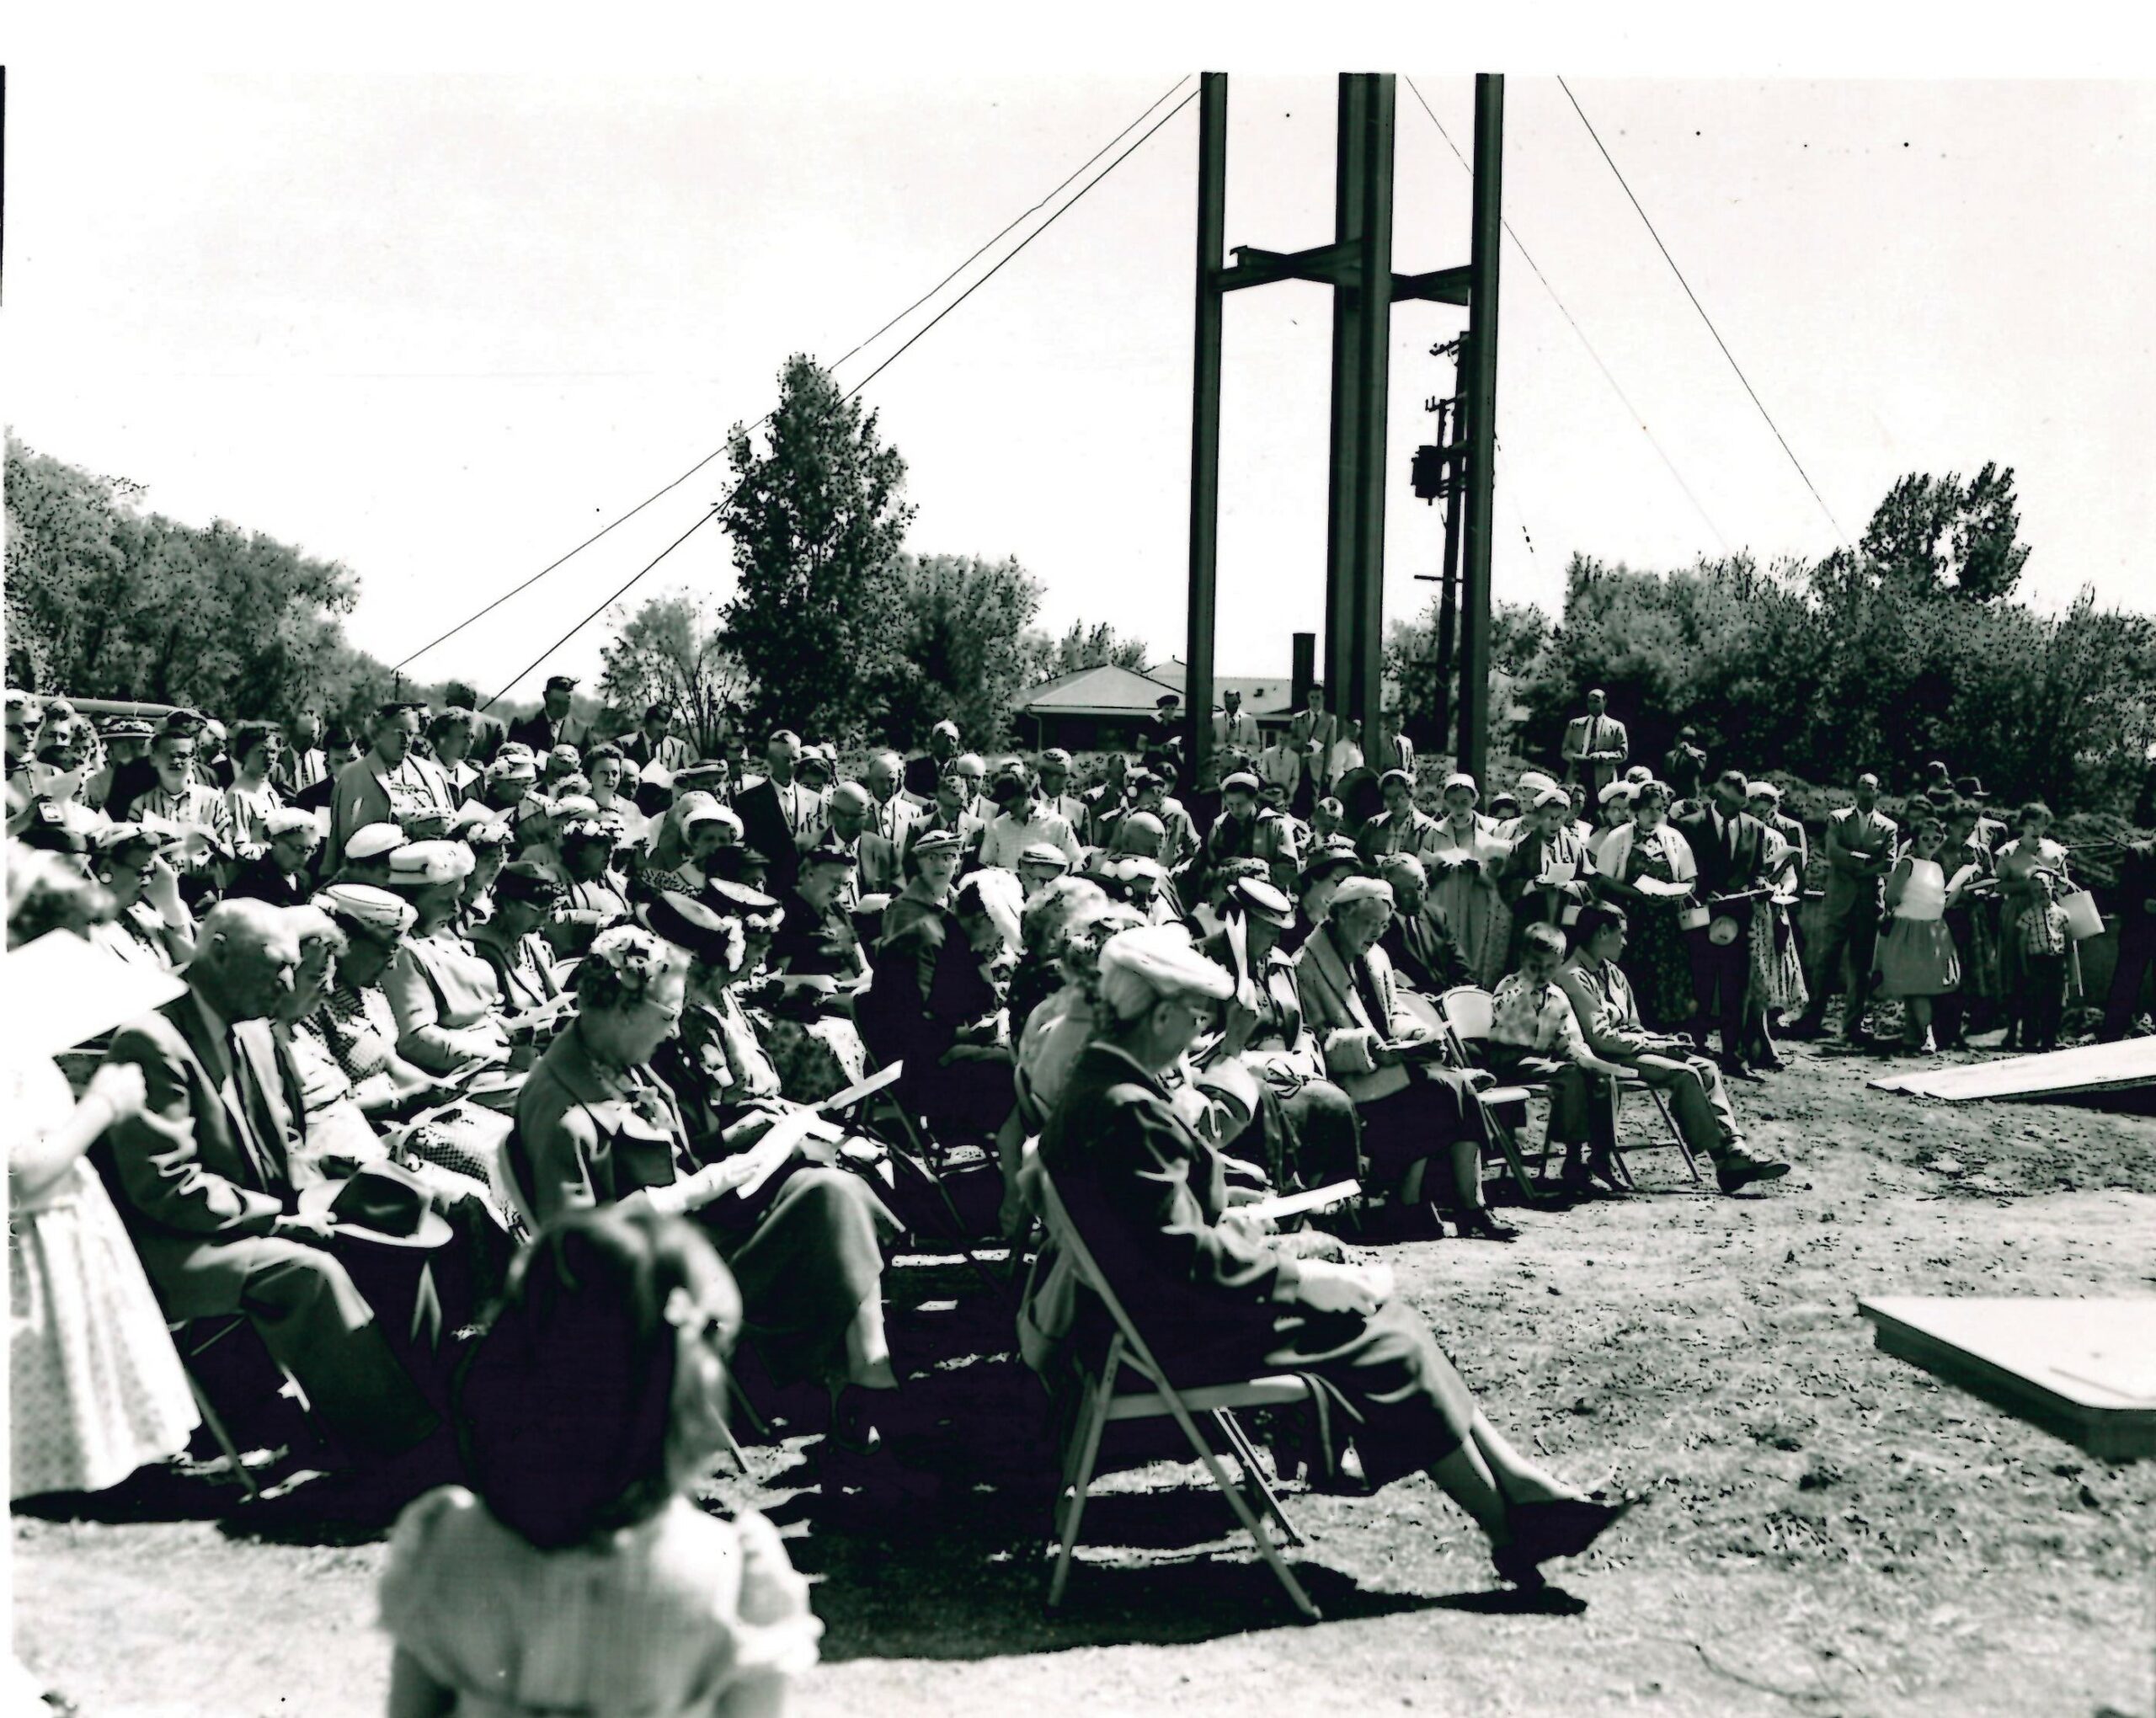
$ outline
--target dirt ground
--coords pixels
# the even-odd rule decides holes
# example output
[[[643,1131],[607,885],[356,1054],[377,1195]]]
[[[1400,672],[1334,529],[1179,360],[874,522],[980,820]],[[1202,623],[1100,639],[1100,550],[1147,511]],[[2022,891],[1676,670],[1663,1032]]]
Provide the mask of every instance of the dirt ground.
[[[1299,1565],[1327,1620],[1299,1626],[1193,1467],[1125,1465],[1087,1515],[1088,1551],[1059,1619],[1042,1614],[1048,1501],[1038,1478],[1039,1395],[1007,1358],[1008,1315],[955,1267],[912,1267],[894,1276],[923,1453],[947,1470],[947,1502],[893,1532],[842,1532],[816,1521],[795,1440],[750,1450],[755,1483],[722,1476],[713,1495],[771,1512],[815,1583],[825,1655],[797,1705],[806,1714],[1346,1712],[2066,1715],[2156,1712],[2156,1463],[2114,1469],[1875,1351],[1857,1298],[1909,1292],[2120,1296],[2156,1294],[2156,1118],[2148,1107],[1934,1104],[1865,1090],[1875,1062],[1799,1047],[1791,1072],[1736,1091],[1758,1145],[1791,1158],[1792,1176],[1764,1196],[1730,1201],[1693,1192],[1668,1153],[1641,1160],[1641,1195],[1525,1216],[1518,1245],[1422,1241],[1380,1249],[1502,1427],[1571,1477],[1646,1489],[1651,1501],[1538,1603],[1500,1593],[1467,1521],[1421,1477],[1369,1499],[1288,1495],[1310,1544]],[[136,1491],[148,1521],[15,1519],[16,1641],[21,1657],[92,1718],[340,1718],[382,1710],[387,1652],[371,1624],[380,1544],[280,1544],[236,1537],[204,1517],[224,1494],[166,1475]]]

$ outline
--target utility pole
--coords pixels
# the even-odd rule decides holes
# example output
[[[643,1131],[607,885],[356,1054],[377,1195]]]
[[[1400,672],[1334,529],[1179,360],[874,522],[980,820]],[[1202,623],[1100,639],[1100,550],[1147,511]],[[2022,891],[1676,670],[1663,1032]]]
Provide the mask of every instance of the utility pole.
[[[1492,554],[1500,244],[1502,232],[1502,171],[1503,128],[1503,79],[1502,74],[1477,74],[1476,87],[1469,328],[1465,385],[1467,461],[1462,579],[1463,632],[1460,643],[1460,690],[1457,768],[1481,780],[1486,772],[1491,659]]]
[[[1453,361],[1452,390],[1449,397],[1431,397],[1425,408],[1437,417],[1436,440],[1417,450],[1412,471],[1415,494],[1427,503],[1443,500],[1445,510],[1440,571],[1436,574],[1414,574],[1417,581],[1440,583],[1432,666],[1433,686],[1428,742],[1439,750],[1449,747],[1452,717],[1452,688],[1458,630],[1465,443],[1461,433],[1465,413],[1461,392],[1465,334],[1430,348],[1432,356]]]

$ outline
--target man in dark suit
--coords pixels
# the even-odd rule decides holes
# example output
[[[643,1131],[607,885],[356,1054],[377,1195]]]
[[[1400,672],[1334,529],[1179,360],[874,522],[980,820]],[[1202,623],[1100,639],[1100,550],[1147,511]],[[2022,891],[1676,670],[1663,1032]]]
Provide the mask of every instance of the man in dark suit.
[[[638,772],[654,763],[671,775],[687,766],[694,759],[687,741],[672,732],[675,712],[670,706],[662,702],[648,706],[640,730],[616,742],[624,757]]]
[[[1767,845],[1766,828],[1747,810],[1749,783],[1741,772],[1729,769],[1716,778],[1706,804],[1673,823],[1691,848],[1698,869],[1698,893],[1715,916],[1709,926],[1687,933],[1696,1004],[1702,1026],[1716,1022],[1721,1035],[1721,1065],[1726,1073],[1742,1075],[1749,968],[1749,935],[1756,900],[1724,900],[1764,887]],[[1716,941],[1716,920],[1733,923],[1736,934],[1726,941]],[[1764,1029],[1761,1018],[1750,1022],[1755,1032]]]
[[[242,1313],[305,1392],[312,1413],[354,1460],[410,1478],[441,1455],[437,1416],[383,1331],[411,1323],[413,1308],[382,1308],[382,1321],[332,1248],[328,1225],[297,1209],[288,1152],[304,1120],[292,1116],[269,1017],[291,990],[301,952],[288,914],[262,901],[225,901],[206,916],[186,978],[189,993],[116,1033],[106,1059],[141,1068],[148,1092],[142,1111],[113,1125],[99,1150],[101,1164],[141,1258],[168,1316],[186,1321]]]
[[[772,735],[766,750],[768,776],[737,793],[733,806],[743,825],[743,843],[763,853],[770,863],[771,892],[783,897],[792,888],[798,872],[798,846],[822,822],[825,812],[824,798],[795,778],[803,750],[800,737],[783,728]]]
[[[582,751],[593,744],[590,724],[571,714],[574,693],[579,681],[573,676],[556,674],[545,682],[541,711],[509,727],[508,739],[530,746],[536,756],[542,758],[558,745],[568,744]]]
[[[467,755],[471,761],[483,767],[492,762],[508,737],[507,725],[499,718],[488,714],[483,708],[475,689],[467,683],[450,682],[442,688],[444,707],[472,711],[472,742]]]
[[[905,765],[902,788],[919,805],[925,808],[935,800],[937,784],[946,766],[959,754],[960,734],[956,723],[947,719],[937,722],[931,730],[926,754],[910,760]]]
[[[1396,912],[1377,944],[1390,959],[1396,974],[1411,988],[1433,998],[1447,990],[1474,982],[1467,962],[1453,936],[1444,908],[1427,895],[1428,877],[1424,867],[1414,855],[1403,851],[1383,859],[1379,873],[1393,890]]]

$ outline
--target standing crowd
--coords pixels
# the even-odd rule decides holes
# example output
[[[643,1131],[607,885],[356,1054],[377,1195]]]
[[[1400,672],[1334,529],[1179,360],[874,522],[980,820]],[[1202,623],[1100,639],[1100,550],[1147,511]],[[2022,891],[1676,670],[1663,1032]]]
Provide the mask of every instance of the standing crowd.
[[[684,1710],[723,1686],[750,1711],[814,1655],[814,1619],[767,1525],[715,1523],[682,1500],[723,1448],[737,1338],[749,1382],[817,1401],[819,1486],[834,1508],[932,1508],[937,1483],[892,1454],[907,1371],[886,1330],[883,1276],[903,1236],[970,1227],[1037,1252],[1021,1321],[1026,1357],[1058,1400],[1098,1360],[1106,1327],[1059,1258],[1048,1191],[1179,1383],[1291,1370],[1343,1410],[1341,1459],[1371,1485],[1426,1470],[1487,1534],[1498,1573],[1523,1584],[1608,1528],[1627,1505],[1582,1496],[1511,1447],[1381,1267],[1346,1262],[1337,1239],[1513,1238],[1486,1198],[1486,1160],[1515,1164],[1526,1093],[1545,1098],[1555,1171],[1522,1188],[1551,1206],[1623,1191],[1621,1094],[1648,1086],[1725,1195],[1774,1182],[1789,1165],[1751,1148],[1732,1089],[1783,1067],[1776,1036],[1822,1032],[1832,991],[1854,1043],[1874,996],[1899,1000],[1908,1045],[1927,1050],[2000,1023],[2022,1048],[2052,1048],[2077,971],[2074,883],[2041,804],[2004,827],[1943,769],[1896,820],[1868,775],[1825,830],[1823,936],[1807,952],[1800,921],[1811,843],[1771,784],[1710,765],[1688,733],[1657,771],[1638,763],[1599,692],[1566,730],[1557,768],[1500,784],[1419,766],[1410,743],[1308,707],[1268,734],[1226,699],[1200,770],[1187,773],[1176,712],[1083,777],[1069,753],[981,754],[946,721],[916,755],[875,750],[847,780],[835,749],[776,730],[755,757],[696,755],[663,705],[607,740],[572,715],[574,681],[558,675],[524,722],[393,701],[349,741],[306,713],[283,727],[187,712],[96,729],[65,703],[8,693],[9,947],[61,933],[169,984],[173,999],[56,1066],[13,1067],[14,1493],[107,1487],[247,1405],[217,1400],[211,1350],[244,1326],[304,1400],[312,1464],[338,1474],[291,1494],[307,1509],[403,1513],[382,1601],[398,1649],[393,1710]],[[2152,946],[2156,877],[2148,844],[2127,850],[2121,962],[2105,1032],[2123,1034]],[[1353,1182],[1356,1196],[1299,1234],[1246,1210],[1271,1196]],[[993,1198],[968,1212],[945,1166],[973,1147]],[[684,1618],[661,1651],[635,1650],[670,1605]]]

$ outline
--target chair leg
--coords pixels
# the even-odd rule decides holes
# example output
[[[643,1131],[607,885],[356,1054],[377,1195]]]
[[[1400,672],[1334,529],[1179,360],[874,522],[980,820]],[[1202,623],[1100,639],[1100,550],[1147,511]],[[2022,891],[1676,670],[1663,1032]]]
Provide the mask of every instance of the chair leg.
[[[1695,1155],[1682,1130],[1678,1125],[1664,1095],[1659,1088],[1649,1087],[1668,1132],[1679,1150],[1691,1178],[1695,1184],[1704,1184],[1704,1177],[1700,1170]]]
[[[1289,1544],[1300,1548],[1308,1542],[1291,1521],[1266,1476],[1257,1450],[1231,1411],[1225,1408],[1213,1410],[1214,1417],[1235,1451],[1250,1483]]]
[[[1215,1451],[1200,1433],[1177,1395],[1164,1391],[1174,1418],[1246,1532],[1250,1534],[1263,1561],[1273,1573],[1299,1614],[1308,1620],[1321,1620],[1321,1614],[1285,1561],[1267,1530],[1262,1519],[1251,1507],[1240,1487],[1234,1485]]]
[[[1525,1205],[1540,1206],[1545,1203],[1545,1198],[1534,1186],[1518,1144],[1517,1132],[1500,1116],[1495,1106],[1484,1106],[1482,1111],[1488,1132],[1496,1140]]]
[[[1074,1431],[1072,1458],[1066,1472],[1067,1497],[1059,1499],[1059,1513],[1062,1516],[1059,1548],[1051,1576],[1046,1605],[1051,1611],[1060,1605],[1066,1588],[1072,1557],[1079,1535],[1091,1477],[1107,1418],[1107,1387],[1112,1382],[1112,1373],[1102,1384],[1088,1385]]]
[[[216,1445],[231,1465],[248,1502],[259,1498],[259,1489],[223,1422],[195,1376],[191,1367],[183,1363],[183,1369],[200,1415]]]

